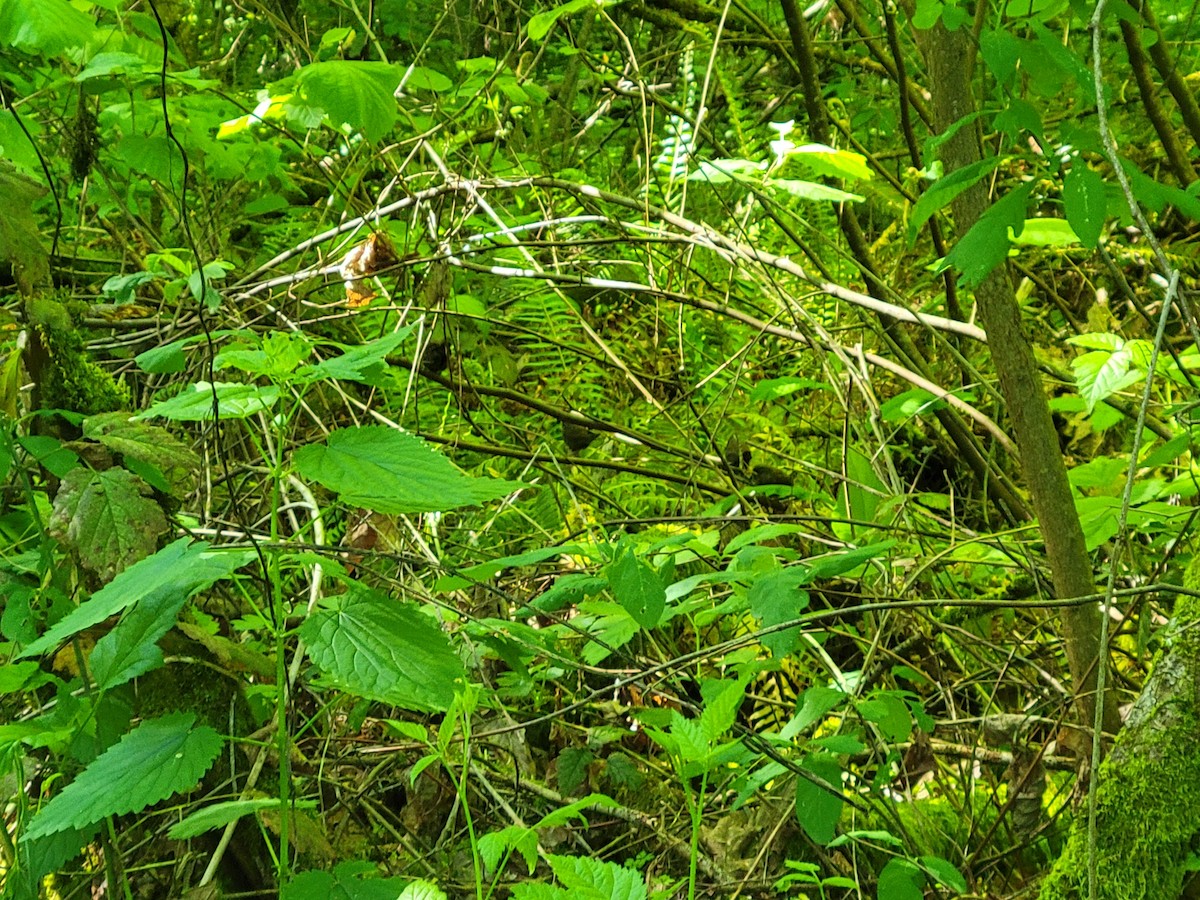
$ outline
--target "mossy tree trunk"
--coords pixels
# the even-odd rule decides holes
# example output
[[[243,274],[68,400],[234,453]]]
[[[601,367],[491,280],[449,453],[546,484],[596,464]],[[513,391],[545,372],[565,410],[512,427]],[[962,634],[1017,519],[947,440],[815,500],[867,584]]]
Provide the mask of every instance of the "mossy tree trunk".
[[[1096,900],[1172,900],[1182,894],[1189,874],[1185,865],[1200,831],[1200,733],[1200,600],[1188,597],[1177,602],[1171,645],[1159,658],[1114,747],[1098,773],[1096,837],[1098,873]],[[1074,900],[1088,896],[1088,816],[1082,813],[1075,818],[1066,848],[1042,887],[1039,900]],[[1188,588],[1200,588],[1200,566],[1194,561],[1187,579]]]

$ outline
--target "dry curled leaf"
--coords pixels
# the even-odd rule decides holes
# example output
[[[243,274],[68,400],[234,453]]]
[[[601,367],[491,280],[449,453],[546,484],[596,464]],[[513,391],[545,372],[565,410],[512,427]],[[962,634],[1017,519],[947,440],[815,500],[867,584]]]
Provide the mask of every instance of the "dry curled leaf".
[[[373,232],[364,242],[350,249],[343,259],[340,270],[345,286],[347,307],[360,308],[367,305],[376,296],[367,279],[399,263],[399,259],[387,237],[379,232]]]

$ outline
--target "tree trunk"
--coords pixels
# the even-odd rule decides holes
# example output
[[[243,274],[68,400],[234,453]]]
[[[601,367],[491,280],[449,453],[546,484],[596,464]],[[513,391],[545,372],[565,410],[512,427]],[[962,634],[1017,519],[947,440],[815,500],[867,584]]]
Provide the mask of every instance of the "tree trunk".
[[[1057,597],[1065,598],[1089,595],[1097,588],[1044,389],[1005,265],[1000,266],[975,290],[975,297],[1010,419],[1032,505],[1039,524]],[[965,30],[949,32],[940,23],[928,33],[926,51],[936,126],[943,132],[976,110],[969,83],[963,76],[963,66],[975,51]],[[1100,611],[1094,604],[1063,609],[1061,618],[1067,656],[1083,724],[1090,726],[1094,719],[1096,675],[1101,654],[1099,645]],[[942,161],[947,174],[982,158],[974,123],[967,123],[943,146]],[[958,235],[965,234],[986,210],[989,203],[985,186],[978,182],[951,202]],[[1105,694],[1104,730],[1114,732],[1121,725],[1111,689]]]

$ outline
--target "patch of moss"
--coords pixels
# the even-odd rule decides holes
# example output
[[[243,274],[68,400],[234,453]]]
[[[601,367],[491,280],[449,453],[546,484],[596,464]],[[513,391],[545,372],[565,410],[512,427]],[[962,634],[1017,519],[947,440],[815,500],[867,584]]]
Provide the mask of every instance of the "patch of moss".
[[[66,306],[57,300],[42,296],[35,296],[28,299],[26,308],[29,323],[36,332],[37,349],[29,365],[30,372],[39,386],[38,404],[45,409],[64,409],[87,415],[130,408],[129,392],[107,372],[88,358],[84,337],[76,326]]]
[[[1200,635],[1194,627],[1177,630],[1172,646],[1156,661],[1154,671],[1112,753],[1101,767],[1097,789],[1097,829],[1098,898],[1105,900],[1170,900],[1182,894],[1188,855],[1195,847],[1200,828],[1194,812],[1200,805],[1200,676],[1196,670],[1200,654]],[[1087,817],[1082,809],[1074,822],[1067,847],[1041,888],[1040,900],[1072,900],[1088,896],[1088,850]],[[1182,597],[1176,604],[1176,625],[1200,623],[1200,600]],[[1190,570],[1184,583],[1195,584],[1195,572]]]

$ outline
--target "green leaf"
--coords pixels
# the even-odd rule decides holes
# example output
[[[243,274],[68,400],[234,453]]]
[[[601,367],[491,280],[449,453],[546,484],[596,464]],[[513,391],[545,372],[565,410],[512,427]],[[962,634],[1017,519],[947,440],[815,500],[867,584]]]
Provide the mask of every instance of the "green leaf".
[[[516,851],[524,858],[530,875],[536,868],[538,840],[536,831],[531,828],[519,826],[510,826],[485,835],[479,841],[480,856],[487,870],[492,873],[496,873],[506,852]]]
[[[958,869],[946,860],[936,856],[921,856],[918,860],[920,865],[940,883],[960,893],[966,893],[968,889],[966,879]]]
[[[41,285],[50,275],[48,252],[40,239],[40,219],[34,212],[34,205],[47,192],[40,182],[4,165],[0,165],[0,195],[6,199],[0,206],[0,262],[12,263],[14,277],[31,288]],[[5,21],[0,10],[0,22]],[[10,152],[6,146],[5,155]]]
[[[78,555],[81,563],[105,581],[154,551],[159,538],[167,531],[168,524],[160,505],[150,497],[152,491],[146,483],[125,469],[115,467],[98,473],[81,467],[74,469],[63,478],[56,496],[49,525],[51,533],[68,544]]]
[[[1008,235],[1013,244],[1023,246],[1070,246],[1080,243],[1080,239],[1066,220],[1055,218],[1039,217],[1025,220],[1019,235]]]
[[[455,683],[466,681],[463,666],[445,634],[413,604],[391,598],[356,583],[346,593],[334,599],[329,607],[311,614],[300,630],[313,663],[333,685],[352,694],[411,709],[445,711],[454,700]]]
[[[189,386],[173,398],[153,404],[145,411],[135,416],[135,420],[140,420],[160,417],[175,421],[207,421],[213,418],[215,396],[220,419],[242,419],[271,408],[279,399],[279,390],[272,386],[263,387],[238,383],[220,383],[212,384],[202,381]]]
[[[312,444],[297,451],[293,460],[302,477],[318,482],[338,494],[345,503],[387,514],[402,514],[442,511],[480,504],[503,497],[527,485],[506,480],[471,477],[460,471],[447,459],[416,436],[384,426],[342,428],[330,436],[326,445]]]
[[[262,338],[258,347],[239,343],[222,350],[214,359],[214,367],[220,369],[233,367],[252,375],[260,375],[275,380],[285,380],[312,354],[312,344],[304,335],[290,332],[274,332]]]
[[[944,207],[962,193],[999,166],[1004,160],[999,157],[990,157],[960,168],[950,174],[939,179],[925,190],[914,207],[908,223],[907,237],[909,248],[914,245],[918,233],[926,221],[938,210]]]
[[[46,435],[26,435],[18,438],[16,442],[40,464],[56,477],[63,478],[79,465],[79,457],[56,438]]]
[[[970,287],[977,287],[1007,257],[1010,246],[1010,230],[1013,235],[1019,236],[1025,224],[1025,210],[1035,183],[1030,182],[1010,192],[992,205],[956,244],[944,261],[947,267],[953,266],[962,272],[964,283]]]
[[[592,6],[598,7],[596,0],[569,0],[571,1],[553,9],[536,14],[530,20],[527,26],[527,33],[530,40],[539,41],[547,34],[557,20],[564,16],[568,16]]]
[[[1080,158],[1076,158],[1065,180],[1063,196],[1066,218],[1081,243],[1088,249],[1096,248],[1103,230],[1106,213],[1107,201],[1103,178]]]
[[[218,580],[229,576],[253,557],[252,551],[210,551],[207,544],[184,537],[178,540],[149,557],[129,567],[52,627],[40,638],[21,651],[20,658],[43,654],[74,635],[143,600],[154,602],[161,596],[181,595],[187,597]]]
[[[359,346],[342,348],[343,352],[339,355],[300,370],[299,375],[309,381],[329,378],[361,382],[366,381],[378,370],[385,366],[387,356],[395,352],[398,348],[411,334],[412,326],[407,326],[382,337]]]
[[[808,605],[810,595],[799,586],[810,582],[809,571],[801,566],[768,572],[756,578],[749,588],[748,600],[751,613],[757,617],[765,628],[795,619]],[[771,651],[773,658],[779,659],[794,650],[799,632],[799,626],[762,636],[762,643]]]
[[[813,201],[852,202],[861,202],[866,199],[863,196],[834,188],[818,183],[800,180],[771,178],[766,181],[766,186],[780,189],[797,198]]]
[[[824,846],[834,839],[844,800],[803,777],[798,777],[796,788],[796,813],[799,824],[811,840]],[[836,789],[841,789],[842,768],[835,757],[824,755],[814,755],[801,758],[800,766]]]
[[[925,880],[919,868],[911,862],[904,859],[892,858],[880,873],[878,884],[878,900],[923,900],[924,895],[923,886]]]
[[[96,53],[88,62],[87,66],[73,78],[74,82],[81,83],[94,79],[134,74],[140,76],[145,69],[157,70],[157,66],[153,66],[136,54],[120,51]]]
[[[177,592],[157,594],[143,599],[107,634],[98,641],[89,659],[92,675],[100,690],[110,690],[160,666],[163,661],[163,654],[156,642],[174,626],[179,611],[188,598],[186,594]]]
[[[224,740],[216,731],[206,726],[195,727],[195,714],[177,713],[157,719],[145,721],[98,757],[70,784],[39,811],[22,837],[23,842],[71,828],[83,828],[108,816],[137,812],[178,792],[193,789],[220,752]]]
[[[615,864],[585,857],[567,857],[551,855],[547,858],[556,878],[574,897],[583,898],[597,897],[606,900],[646,900],[647,894],[644,880],[638,871]]]
[[[167,837],[172,840],[188,840],[215,829],[221,828],[245,816],[264,810],[278,810],[280,806],[280,799],[272,797],[220,802],[207,806],[188,816],[170,828]],[[296,801],[295,806],[301,808],[315,808],[315,801]]]
[[[665,610],[666,592],[661,580],[653,568],[635,555],[632,549],[627,548],[608,568],[608,579],[614,595],[618,602],[642,628],[651,629],[658,624]]]
[[[850,151],[840,150],[821,144],[812,143],[788,149],[787,154],[788,158],[795,161],[817,174],[859,180],[869,180],[873,178],[873,173],[867,164],[865,156]]]
[[[748,679],[724,680],[706,683],[702,689],[704,704],[699,722],[702,732],[709,743],[715,743],[728,733],[735,721],[745,695]]]
[[[403,71],[398,67],[387,63],[340,60],[308,64],[296,74],[296,91],[310,106],[320,108],[336,126],[344,124],[362,132],[369,141],[375,143],[391,130],[399,116],[394,91],[399,86]]]
[[[84,437],[96,441],[127,458],[134,459],[154,466],[165,476],[176,491],[186,491],[194,482],[201,465],[200,457],[186,444],[163,428],[142,422],[125,412],[112,412],[88,417],[83,424]]]
[[[885,740],[891,742],[899,742],[907,739],[912,729],[912,719],[909,708],[902,698],[893,693],[882,692],[874,698],[860,702],[857,706],[859,713],[865,720],[876,724]]]
[[[866,562],[883,554],[896,544],[895,540],[887,540],[862,547],[845,550],[805,560],[803,565],[807,568],[810,581],[830,579],[858,569]]]
[[[95,35],[96,29],[92,18],[64,0],[0,0],[0,44],[30,53],[56,57],[71,49],[84,47]]]
[[[585,748],[567,747],[557,757],[557,768],[559,791],[564,795],[571,795],[586,782],[587,775],[587,769],[589,765],[595,758],[593,753]]]
[[[281,900],[446,900],[446,895],[432,883],[425,881],[408,882],[402,879],[379,877],[376,864],[364,861],[343,861],[334,866],[331,871],[307,871],[296,874],[280,891]]]

